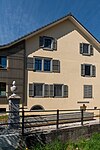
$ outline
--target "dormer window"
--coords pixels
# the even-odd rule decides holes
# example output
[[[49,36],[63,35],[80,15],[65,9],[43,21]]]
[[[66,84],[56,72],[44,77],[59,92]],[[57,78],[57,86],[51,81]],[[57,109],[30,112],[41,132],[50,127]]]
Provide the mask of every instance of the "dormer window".
[[[0,69],[6,69],[7,67],[7,57],[5,56],[0,56]]]
[[[84,55],[88,56],[93,55],[93,46],[87,43],[80,43],[80,52],[83,56]]]
[[[56,39],[55,39],[52,37],[42,36],[41,38],[40,36],[39,42],[39,46],[45,50],[56,50],[57,48],[57,44]]]

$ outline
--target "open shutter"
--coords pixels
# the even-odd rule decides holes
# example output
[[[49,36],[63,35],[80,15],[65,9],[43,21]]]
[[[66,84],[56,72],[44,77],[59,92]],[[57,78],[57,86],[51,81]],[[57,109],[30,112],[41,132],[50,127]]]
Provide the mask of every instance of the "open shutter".
[[[54,97],[54,85],[49,85],[50,87],[50,91],[49,95],[50,97]]]
[[[81,76],[85,76],[85,64],[81,64]]]
[[[44,37],[40,36],[39,39],[39,47],[44,47]]]
[[[56,73],[59,73],[60,71],[60,61],[58,60],[53,60],[52,63],[52,71]]]
[[[65,85],[63,87],[63,97],[68,97],[68,87],[69,86]]]
[[[33,68],[33,58],[31,57],[27,57],[27,69],[29,70],[33,70],[34,66]]]
[[[33,97],[34,95],[34,84],[31,84],[30,82],[29,87],[29,97]]]
[[[95,65],[92,65],[92,77],[96,77],[96,69]]]
[[[57,50],[57,40],[55,38],[53,41],[53,49],[56,50]]]
[[[93,55],[93,47],[94,46],[90,45],[90,55]]]
[[[80,43],[80,54],[83,54],[83,43]]]
[[[44,97],[49,97],[49,85],[48,84],[44,84]]]

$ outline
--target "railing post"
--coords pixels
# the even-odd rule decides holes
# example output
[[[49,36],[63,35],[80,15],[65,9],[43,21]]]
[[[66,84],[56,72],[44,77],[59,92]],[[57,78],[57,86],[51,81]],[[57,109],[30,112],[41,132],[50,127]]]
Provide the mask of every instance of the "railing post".
[[[56,127],[57,131],[59,128],[59,110],[57,108],[57,116]]]
[[[24,107],[22,107],[22,136],[24,136]]]
[[[82,108],[81,110],[81,124],[83,127],[83,114],[84,110]]]

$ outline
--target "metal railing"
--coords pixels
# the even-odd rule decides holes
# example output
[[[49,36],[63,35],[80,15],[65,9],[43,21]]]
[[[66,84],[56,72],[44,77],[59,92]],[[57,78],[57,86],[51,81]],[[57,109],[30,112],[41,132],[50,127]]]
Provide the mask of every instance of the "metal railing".
[[[69,127],[74,124],[83,126],[84,125],[91,122],[100,124],[100,109],[81,109],[63,110],[44,110],[30,111],[26,111],[24,108],[18,112],[16,111],[12,112],[10,111],[6,111],[5,115],[8,116],[8,118],[4,117],[6,119],[0,119],[0,130],[3,127],[9,127],[9,125],[14,124],[19,124],[18,129],[19,130],[20,130],[22,135],[24,136],[27,133],[31,131],[31,132],[33,131],[34,132],[38,130],[38,129],[43,130],[48,130],[48,127],[50,130],[52,126],[53,128],[53,130],[57,130],[64,126],[65,125],[69,126]],[[11,113],[19,113],[20,117],[20,121],[19,119],[18,122],[9,123],[9,115]],[[0,117],[5,116],[1,114],[0,114]]]

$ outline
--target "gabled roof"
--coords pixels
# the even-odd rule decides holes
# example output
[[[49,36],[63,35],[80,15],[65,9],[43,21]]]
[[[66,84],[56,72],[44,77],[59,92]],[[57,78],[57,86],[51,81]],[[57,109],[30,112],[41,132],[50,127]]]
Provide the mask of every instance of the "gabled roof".
[[[48,24],[30,33],[12,42],[4,45],[1,45],[0,48],[1,49],[7,48],[15,44],[17,44],[17,43],[27,39],[33,36],[46,30],[64,21],[68,19],[72,21],[74,25],[75,23],[76,27],[78,27],[80,30],[81,31],[91,40],[96,47],[100,50],[100,44],[98,40],[83,26],[70,12],[69,14],[59,19],[54,21],[54,22]]]

